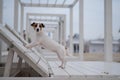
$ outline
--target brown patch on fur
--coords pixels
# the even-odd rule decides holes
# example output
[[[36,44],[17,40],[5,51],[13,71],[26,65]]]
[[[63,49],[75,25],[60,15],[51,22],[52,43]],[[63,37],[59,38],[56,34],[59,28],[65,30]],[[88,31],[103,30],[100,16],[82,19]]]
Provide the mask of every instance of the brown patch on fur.
[[[42,23],[38,23],[33,22],[31,25],[34,29],[36,28],[38,24],[39,24],[40,29],[41,28],[44,28],[46,26]]]
[[[34,29],[36,28],[38,23],[33,22],[31,25]]]
[[[40,25],[44,28],[45,26],[42,22]]]

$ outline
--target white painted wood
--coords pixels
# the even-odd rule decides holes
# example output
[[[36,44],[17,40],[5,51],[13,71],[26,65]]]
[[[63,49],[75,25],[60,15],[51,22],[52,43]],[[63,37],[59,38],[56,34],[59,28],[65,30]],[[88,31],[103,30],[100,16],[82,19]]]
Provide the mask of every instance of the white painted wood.
[[[61,30],[62,34],[62,45],[65,46],[66,41],[65,36],[65,31],[66,33],[65,29],[66,31],[65,27],[66,28],[65,23],[64,19],[65,21],[64,16],[61,21],[62,31]]]
[[[70,8],[71,5],[66,5],[58,4],[54,5],[56,4],[49,4],[46,6],[46,4],[39,4],[41,5],[37,4],[32,4],[31,6],[31,3],[21,3],[24,7],[50,7],[63,8]]]
[[[24,18],[23,20],[24,14],[24,8],[21,4],[21,13],[20,17],[21,15],[20,20],[20,32],[23,33],[23,29],[24,25],[23,27],[24,22]]]
[[[6,41],[7,39],[9,43],[10,42],[13,46],[14,44],[14,48],[13,48],[15,52],[17,52],[18,55],[22,58],[35,70],[41,75],[45,77],[45,76],[49,76],[49,69],[51,68],[47,69],[49,68],[45,69],[44,67],[42,68],[40,67],[43,67],[39,65],[38,67],[37,64],[38,64],[40,59],[39,58],[43,59],[41,60],[43,61],[48,65],[46,60],[44,60],[46,59],[41,56],[43,55],[39,55],[39,57],[37,53],[36,55],[36,52],[31,49],[27,49],[23,46],[22,42],[20,42],[18,38],[6,29],[4,28],[6,27],[2,27],[2,29],[0,26],[0,35],[4,36]],[[44,68],[45,70],[42,69]]]
[[[58,20],[54,20],[48,19],[33,19],[31,18],[28,20],[33,21],[42,21],[53,22],[60,22]]]
[[[64,29],[64,46],[66,46],[66,16],[64,16],[64,27],[63,25]]]
[[[1,64],[2,52],[2,40],[0,38],[0,62]]]
[[[57,0],[55,0],[55,2],[54,6],[56,6]]]
[[[80,19],[79,26],[79,38],[80,36],[79,43],[79,53],[81,61],[84,60],[83,54],[84,52],[84,28],[83,30],[84,24],[84,12],[83,14],[84,10],[83,12],[84,5],[84,1],[83,0],[79,0],[79,21]]]
[[[63,69],[59,68],[59,66],[54,62],[49,62],[50,65],[53,71],[53,73],[54,75],[52,76],[57,77],[69,77],[68,73],[66,73]]]
[[[105,44],[104,48],[105,54],[105,61],[111,62],[113,60],[112,55],[112,49],[113,51],[112,46],[112,0],[104,0],[104,20],[105,18],[104,23],[105,31],[104,29],[105,33],[104,31],[105,39]]]
[[[0,80],[120,80],[120,77],[118,76],[102,76],[104,77],[96,76],[82,76],[78,77],[51,77],[53,78],[49,77],[24,77],[20,78],[16,77],[9,77],[11,78],[5,77],[1,77]]]
[[[60,34],[61,36],[60,31],[60,22],[58,22],[58,41],[61,45],[60,39],[61,40]]]
[[[37,66],[35,61],[26,55],[22,54],[21,50],[19,50],[16,46],[14,49],[17,53],[17,54],[23,58],[31,67],[41,75],[44,77],[50,76],[49,75],[49,73],[47,73],[41,69],[39,68],[41,67]]]
[[[56,41],[56,38],[55,31],[56,30],[52,31],[53,36],[53,40]]]
[[[22,37],[13,29],[12,29],[7,25],[5,25],[5,28],[11,32],[16,38],[20,40],[23,44],[24,45],[29,44],[22,38],[24,37]],[[8,32],[8,31],[7,30],[7,32]],[[14,39],[15,39],[15,38],[14,37]]]
[[[14,0],[14,28],[18,33],[18,3],[19,1],[18,0]]]
[[[3,0],[0,0],[0,24],[4,23],[3,22],[3,19],[2,21],[3,17]],[[0,63],[1,61],[1,56],[2,52],[1,54],[2,46],[2,41],[0,39]],[[1,26],[0,25],[0,27],[1,27]]]
[[[27,13],[29,17],[30,16],[52,16],[50,17],[55,16],[62,17],[66,15],[62,14],[45,14],[33,13]]]
[[[70,8],[70,33],[69,31],[70,35],[70,54],[74,55],[73,54],[73,8]]]
[[[51,67],[52,67],[53,71],[55,77],[59,77],[64,74],[64,77],[68,77],[68,76],[72,78],[73,77],[79,77],[84,76],[85,78],[89,77],[88,78],[91,76],[95,76],[97,80],[98,77],[102,78],[100,77],[109,76],[114,76],[112,75],[116,76],[120,76],[120,71],[119,66],[120,68],[120,63],[118,63],[112,62],[114,63],[102,62],[93,61],[89,62],[91,61],[87,62],[73,61],[71,61],[67,62],[66,68],[61,71],[58,71],[62,69],[60,69],[58,67],[60,64],[60,62],[58,61],[51,61],[49,62]],[[58,68],[59,70],[56,71],[56,68]],[[68,75],[65,74],[67,73]]]
[[[26,15],[26,41],[28,41],[29,33],[29,17],[27,13]]]
[[[64,5],[66,1],[67,0],[64,0],[62,4],[64,7]]]
[[[69,77],[77,77],[81,75],[83,75],[83,73],[81,73],[70,65],[69,66],[69,62],[68,61],[67,65],[64,70],[67,74],[68,72]],[[58,67],[60,63],[57,61],[56,62],[56,63]]]
[[[72,7],[74,7],[78,1],[79,0],[74,0],[74,3],[73,1]]]
[[[9,50],[7,61],[5,66],[4,77],[9,77],[10,75],[11,68],[13,60],[14,52],[11,48],[10,51]]]
[[[56,41],[59,42],[59,29],[58,31],[59,28],[57,24],[56,31]]]
[[[2,24],[3,20],[3,0],[0,0],[0,24]]]
[[[63,26],[61,19],[60,20],[60,44],[64,45],[63,44],[63,35],[62,37],[63,33],[63,28],[62,24]]]

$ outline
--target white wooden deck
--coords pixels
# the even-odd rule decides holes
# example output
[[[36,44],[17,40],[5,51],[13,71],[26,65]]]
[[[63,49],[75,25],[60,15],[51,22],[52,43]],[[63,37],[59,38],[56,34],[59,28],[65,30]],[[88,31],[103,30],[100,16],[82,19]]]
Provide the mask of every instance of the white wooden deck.
[[[68,61],[65,69],[62,69],[58,68],[58,67],[60,63],[61,62],[55,61],[50,61],[49,63],[53,71],[54,77],[78,77],[85,76],[83,77],[90,76],[100,76],[98,77],[107,76],[119,76],[120,78],[120,69],[119,69],[120,67],[120,63],[110,62],[96,62],[98,61],[92,62],[94,61],[90,62],[82,62],[78,61],[72,62],[74,61],[70,62]]]
[[[21,78],[15,77],[17,78],[13,77],[15,78],[11,77],[13,78],[4,77],[0,78],[0,80],[120,80],[120,63],[110,62],[96,62],[98,61],[92,62],[94,61],[90,62],[86,62],[74,61],[71,62],[71,61],[67,63],[67,65],[65,69],[58,68],[58,65],[61,63],[58,61],[50,61],[49,63],[53,71],[53,74],[55,74],[51,77],[19,77]]]
[[[32,80],[59,80],[63,79],[61,80],[120,80],[120,63],[110,62],[80,62],[79,60],[73,61],[69,61],[68,59],[67,64],[65,69],[62,69],[58,67],[60,63],[60,62],[56,60],[57,61],[49,61],[48,64],[49,62],[51,69],[52,67],[53,76],[51,77],[32,78],[11,78],[3,77],[5,78],[0,78],[0,80],[29,80],[27,79]],[[43,58],[40,54],[40,56],[37,56],[34,54],[32,53],[38,53],[34,51],[34,52],[30,50],[25,50],[25,48],[22,44],[21,45],[22,41],[18,41],[20,40],[13,35],[15,34],[13,34],[4,28],[5,29],[1,28],[0,35],[1,33],[1,37],[3,37],[5,41],[7,38],[8,42],[9,42],[13,44],[16,48],[15,48],[17,53],[17,49],[18,50],[21,52],[18,55],[22,57],[31,65],[31,63],[33,67],[36,71],[36,66],[39,66],[39,69],[37,69],[40,74],[40,70],[42,66],[44,69],[46,65],[44,65],[44,59],[42,59]],[[39,57],[41,56],[41,58],[43,61],[41,62],[35,57]],[[37,63],[37,64],[34,63],[38,62]],[[10,36],[7,36],[8,35]],[[45,61],[46,63],[46,60]]]

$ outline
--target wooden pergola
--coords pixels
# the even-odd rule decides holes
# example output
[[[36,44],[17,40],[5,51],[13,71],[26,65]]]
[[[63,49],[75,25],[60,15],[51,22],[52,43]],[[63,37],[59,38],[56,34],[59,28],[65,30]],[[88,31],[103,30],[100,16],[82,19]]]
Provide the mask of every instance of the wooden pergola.
[[[79,27],[79,35],[80,37],[79,42],[79,46],[80,50],[79,48],[80,59],[83,60],[84,60],[83,54],[84,52],[84,0],[37,0],[39,1],[35,3],[35,0],[27,0],[29,2],[25,2],[26,0],[14,0],[14,28],[17,32],[18,30],[18,18],[19,20],[20,22],[21,33],[23,31],[23,27],[24,21],[23,23],[24,19],[23,21],[24,17],[24,15],[28,15],[26,14],[24,14],[24,8],[27,7],[43,7],[48,8],[46,7],[55,8],[69,8],[70,10],[70,29],[69,27],[70,35],[70,52],[73,53],[73,38],[72,40],[73,32],[73,7],[77,4],[75,3],[79,2],[79,25],[78,23]],[[104,31],[105,37],[105,61],[112,61],[112,0],[104,0],[104,25],[105,33]],[[0,13],[2,13],[3,9],[2,11],[3,0],[0,0]],[[21,11],[20,16],[21,18],[19,19],[18,17],[18,12],[19,14],[18,7],[19,7],[18,5],[19,3],[21,8],[20,13]],[[0,14],[0,23],[2,23],[2,14]]]

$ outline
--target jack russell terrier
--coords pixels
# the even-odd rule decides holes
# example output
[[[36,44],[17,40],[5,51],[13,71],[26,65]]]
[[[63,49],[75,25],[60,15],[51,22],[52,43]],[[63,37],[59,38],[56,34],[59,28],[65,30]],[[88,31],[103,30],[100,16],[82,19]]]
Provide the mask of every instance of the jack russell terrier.
[[[57,55],[60,61],[61,61],[61,65],[59,67],[63,69],[65,68],[66,61],[65,58],[66,52],[65,47],[59,44],[47,36],[43,30],[44,26],[45,27],[43,23],[37,23],[33,22],[31,25],[34,29],[36,32],[36,40],[31,43],[32,44],[26,45],[26,48],[31,48],[36,46],[41,45],[45,48],[50,50],[56,53],[57,53]]]

